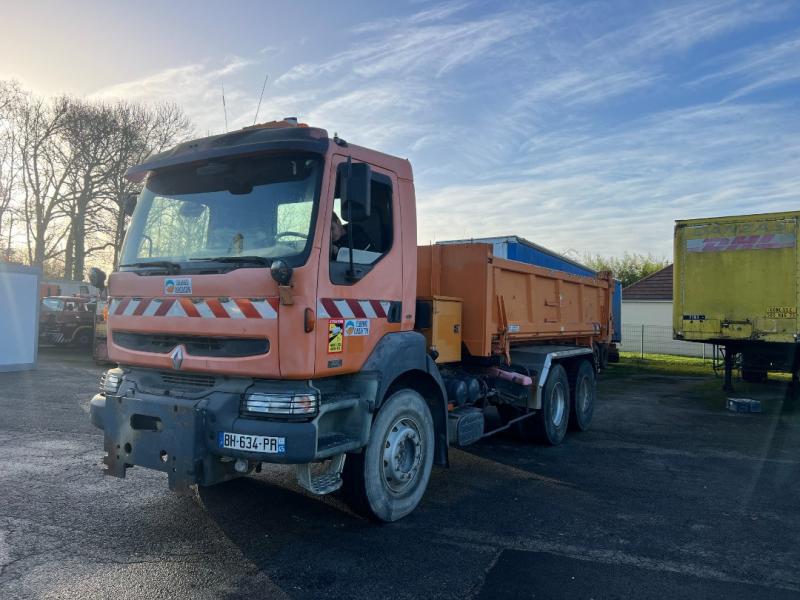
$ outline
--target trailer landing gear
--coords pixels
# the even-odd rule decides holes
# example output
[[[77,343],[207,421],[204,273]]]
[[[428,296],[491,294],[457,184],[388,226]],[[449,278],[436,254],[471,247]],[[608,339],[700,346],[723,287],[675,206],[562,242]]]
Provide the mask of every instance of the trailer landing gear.
[[[732,378],[735,359],[736,354],[730,346],[724,346],[724,376],[723,391],[728,392],[733,392]]]

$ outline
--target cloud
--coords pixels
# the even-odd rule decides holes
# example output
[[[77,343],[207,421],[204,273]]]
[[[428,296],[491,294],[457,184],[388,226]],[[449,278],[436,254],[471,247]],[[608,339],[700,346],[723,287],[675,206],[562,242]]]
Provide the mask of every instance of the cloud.
[[[392,20],[391,25],[384,21],[362,25],[357,34],[360,39],[354,46],[318,63],[301,63],[277,78],[276,85],[285,85],[342,71],[366,78],[390,75],[396,78],[411,72],[432,77],[439,77],[460,66],[479,58],[483,61],[491,60],[496,52],[502,52],[501,46],[546,24],[546,11],[517,10],[450,21],[443,20],[462,9],[460,3],[420,12],[403,19]]]
[[[622,254],[626,251],[651,251],[663,256],[671,257],[671,235],[674,219],[796,208],[800,171],[788,157],[800,157],[800,126],[787,127],[781,115],[796,109],[796,105],[755,105],[723,105],[660,112],[629,123],[624,129],[601,136],[576,135],[572,138],[554,138],[532,150],[535,164],[523,171],[501,173],[499,181],[470,185],[454,185],[420,191],[420,240],[424,242],[451,237],[519,234],[556,249]]]
[[[638,59],[671,53],[685,52],[698,45],[731,33],[745,26],[778,20],[792,9],[791,2],[743,2],[739,0],[705,0],[701,2],[684,2],[672,3],[647,15],[641,16],[627,26],[614,29],[599,37],[589,47],[593,51],[621,48],[621,54]]]
[[[266,118],[294,115],[357,143],[411,159],[416,177],[420,241],[516,233],[554,248],[617,254],[632,250],[670,256],[673,220],[695,216],[794,208],[800,186],[800,127],[794,95],[756,102],[754,92],[781,89],[800,80],[798,33],[762,34],[752,46],[752,28],[786,19],[793,4],[709,0],[664,5],[573,3],[487,5],[460,1],[415,6],[408,14],[355,24],[340,51],[330,54],[328,45],[303,44],[302,62],[284,63],[301,46],[265,49],[255,57],[233,57],[222,62],[185,65],[99,91],[97,97],[169,98],[182,104],[203,132],[223,130],[220,82],[225,81],[230,128],[251,124],[265,67],[272,73],[260,114]]]
[[[238,111],[240,104],[247,98],[252,99],[252,93],[246,94],[236,79],[245,69],[254,64],[253,60],[235,56],[217,64],[197,63],[166,69],[136,80],[124,82],[101,89],[89,97],[97,99],[120,99],[146,101],[172,101],[183,107],[194,123],[198,124],[201,132],[211,131],[218,132],[224,130],[224,113],[222,103],[222,87],[225,83],[226,102],[229,108],[229,123]]]
[[[367,33],[372,33],[398,27],[404,25],[421,25],[432,22],[444,20],[460,12],[469,7],[471,3],[457,1],[455,2],[445,2],[431,8],[419,11],[406,18],[399,17],[379,20],[358,24],[352,29],[353,33],[357,35]]]
[[[734,51],[711,62],[712,73],[697,79],[690,84],[694,86],[723,82],[731,82],[735,87],[734,91],[727,96],[727,100],[732,100],[781,85],[800,81],[800,32],[796,31],[786,38],[769,44],[761,44]]]

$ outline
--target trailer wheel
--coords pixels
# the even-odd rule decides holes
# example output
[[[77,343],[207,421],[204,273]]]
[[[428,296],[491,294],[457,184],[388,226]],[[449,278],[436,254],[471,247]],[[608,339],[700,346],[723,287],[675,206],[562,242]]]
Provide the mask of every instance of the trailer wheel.
[[[596,395],[596,378],[595,371],[591,364],[588,360],[582,360],[579,365],[575,374],[575,380],[571,390],[573,391],[569,422],[569,428],[576,431],[584,431],[588,429],[591,423]]]
[[[373,423],[368,444],[361,453],[348,455],[343,472],[343,493],[346,501],[358,513],[369,518],[386,522],[396,521],[413,511],[424,495],[431,473],[434,450],[434,430],[433,421],[429,408],[419,393],[410,389],[401,389],[392,395],[380,409]]]
[[[556,364],[551,367],[543,391],[541,412],[536,416],[519,422],[519,431],[523,439],[541,442],[550,445],[559,445],[563,440],[567,431],[570,412],[570,390],[567,374],[563,366]]]

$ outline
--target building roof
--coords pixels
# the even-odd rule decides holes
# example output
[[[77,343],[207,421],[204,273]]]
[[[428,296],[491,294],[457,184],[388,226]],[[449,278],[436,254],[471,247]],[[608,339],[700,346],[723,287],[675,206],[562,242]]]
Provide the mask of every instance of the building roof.
[[[638,281],[623,289],[622,296],[623,301],[636,300],[665,301],[673,301],[673,265],[671,264],[662,269]]]

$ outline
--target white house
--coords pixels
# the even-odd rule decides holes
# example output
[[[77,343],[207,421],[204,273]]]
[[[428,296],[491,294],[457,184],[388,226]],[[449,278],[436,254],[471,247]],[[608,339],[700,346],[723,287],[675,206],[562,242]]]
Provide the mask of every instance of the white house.
[[[671,264],[623,289],[622,296],[622,351],[712,357],[713,346],[689,342],[672,340],[673,282],[673,267]]]

